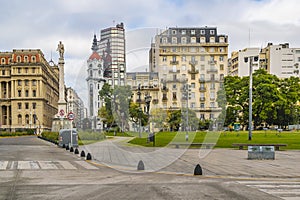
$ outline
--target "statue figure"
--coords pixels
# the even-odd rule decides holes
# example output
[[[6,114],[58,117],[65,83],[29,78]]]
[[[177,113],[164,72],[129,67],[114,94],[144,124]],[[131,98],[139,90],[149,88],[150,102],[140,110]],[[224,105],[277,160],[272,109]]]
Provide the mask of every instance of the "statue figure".
[[[61,41],[59,43],[56,51],[59,51],[60,59],[63,59],[64,57],[64,46]]]

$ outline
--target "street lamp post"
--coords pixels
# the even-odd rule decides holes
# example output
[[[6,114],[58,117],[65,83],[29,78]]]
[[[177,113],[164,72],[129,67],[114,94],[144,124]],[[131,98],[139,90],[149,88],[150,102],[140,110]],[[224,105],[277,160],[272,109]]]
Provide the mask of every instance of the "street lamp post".
[[[140,83],[138,86],[138,92],[137,92],[139,104],[139,111],[138,116],[139,120],[138,118],[139,124],[139,138],[141,138],[141,96],[140,87]]]
[[[254,61],[258,61],[258,56],[249,56],[251,57],[245,57],[244,60],[247,64],[249,58],[250,62],[249,63],[249,118],[248,135],[248,140],[252,140],[252,95],[253,79],[253,74],[252,76],[253,71],[253,67],[252,63],[254,58]]]

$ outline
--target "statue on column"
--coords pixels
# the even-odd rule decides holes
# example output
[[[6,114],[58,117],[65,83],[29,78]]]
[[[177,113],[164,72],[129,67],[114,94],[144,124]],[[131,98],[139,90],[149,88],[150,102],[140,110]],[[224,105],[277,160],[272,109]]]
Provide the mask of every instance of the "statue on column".
[[[56,51],[59,51],[60,58],[58,59],[63,59],[64,57],[64,46],[61,41],[59,43]]]

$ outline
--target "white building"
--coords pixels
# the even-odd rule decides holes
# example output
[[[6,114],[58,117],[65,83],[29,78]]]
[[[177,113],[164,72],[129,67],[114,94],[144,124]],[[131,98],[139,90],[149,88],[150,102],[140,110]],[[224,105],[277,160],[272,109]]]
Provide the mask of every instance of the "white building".
[[[103,104],[99,94],[99,92],[105,82],[105,80],[103,77],[104,72],[103,65],[103,60],[101,56],[97,53],[98,48],[96,35],[94,35],[93,44],[91,49],[93,51],[87,62],[88,69],[87,70],[88,75],[86,81],[87,79],[88,89],[88,116],[92,121],[92,129],[95,130],[101,130],[102,128],[102,123],[98,116],[98,112],[102,105]]]

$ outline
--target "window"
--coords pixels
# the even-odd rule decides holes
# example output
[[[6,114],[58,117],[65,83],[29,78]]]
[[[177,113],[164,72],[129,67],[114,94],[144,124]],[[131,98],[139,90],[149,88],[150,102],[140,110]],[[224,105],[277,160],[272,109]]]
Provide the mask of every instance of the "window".
[[[29,109],[29,103],[25,103],[25,109]]]
[[[196,43],[196,37],[191,37],[191,43]]]
[[[191,74],[191,80],[195,80],[195,74]]]
[[[32,103],[32,108],[35,109],[36,109],[36,103]]]
[[[215,83],[211,83],[210,85],[210,89],[213,89],[211,90],[215,89]]]
[[[205,80],[205,74],[200,74],[200,80],[203,81]]]
[[[206,41],[205,37],[200,37],[200,43],[205,43]]]
[[[167,38],[165,37],[162,39],[162,43],[166,44],[167,42]]]
[[[166,53],[166,48],[164,48],[162,49],[163,53]]]
[[[182,37],[181,39],[181,43],[184,44],[188,43],[187,42],[186,37]]]
[[[33,114],[33,118],[32,121],[33,119],[33,124],[36,124],[36,120],[37,118],[36,114]]]
[[[20,74],[21,72],[21,68],[17,68],[18,73]]]
[[[215,99],[215,93],[214,92],[210,92],[210,99],[213,100]]]
[[[177,38],[176,37],[172,37],[172,44],[177,44]]]
[[[220,74],[220,80],[224,80],[224,74]]]
[[[200,57],[200,61],[205,61],[205,56],[201,55]]]
[[[172,88],[176,90],[177,89],[177,85],[175,84],[173,84]]]
[[[36,57],[34,56],[32,56],[31,59],[32,62],[36,62]]]
[[[25,80],[25,86],[29,86],[29,80]]]
[[[200,108],[205,108],[205,103],[200,103]]]
[[[205,30],[200,30],[200,34],[203,35],[205,34]]]
[[[190,50],[190,52],[195,53],[196,52],[196,48],[195,47],[191,47]]]
[[[24,56],[24,62],[28,62],[28,56]]]
[[[176,62],[176,56],[172,56],[172,61],[175,62]]]
[[[195,88],[195,83],[191,83],[191,88]]]
[[[22,123],[22,115],[20,113],[18,116],[18,124],[21,125]]]
[[[195,59],[195,56],[191,56],[191,61],[193,62],[197,61]]]
[[[224,65],[222,64],[220,64],[220,70],[224,70]]]
[[[194,35],[195,34],[195,30],[191,30],[191,34]]]
[[[18,90],[18,97],[21,97],[21,90]]]
[[[21,86],[22,85],[22,81],[20,80],[16,81],[18,82],[18,86]]]
[[[215,34],[215,31],[214,30],[210,30],[210,34],[213,35]]]
[[[36,86],[36,80],[33,80],[32,83],[33,86]]]
[[[29,124],[29,115],[27,113],[25,116],[25,123],[28,124]]]
[[[174,47],[172,48],[172,52],[176,52],[177,49]]]
[[[225,39],[224,41],[224,37],[220,37],[219,40],[220,43],[224,43]]]
[[[173,65],[172,72],[177,72],[176,65]]]
[[[224,52],[224,50],[225,52],[224,47],[220,47],[219,50],[219,52]]]
[[[215,74],[210,74],[210,80],[214,81],[215,79]]]
[[[204,114],[200,114],[200,120],[204,120],[205,118]]]
[[[35,97],[36,97],[36,90],[33,90],[33,92],[32,96]]]
[[[211,43],[215,43],[215,37],[210,37],[210,41]]]
[[[219,59],[219,61],[223,62],[224,60],[224,56],[220,56]]]
[[[209,50],[209,52],[215,52],[215,48],[214,47],[210,47]]]
[[[19,56],[17,56],[17,62],[21,62],[21,57]]]
[[[178,33],[177,32],[176,30],[172,30],[172,34],[174,35]]]
[[[193,101],[191,104],[191,108],[195,108],[195,103]]]
[[[5,70],[2,70],[2,75],[5,75]]]
[[[19,110],[22,109],[22,103],[18,103],[18,108]]]
[[[186,62],[186,56],[182,56],[181,58],[182,62]]]
[[[215,107],[215,102],[210,102],[210,107],[213,108]]]
[[[182,65],[182,70],[185,71],[186,70],[186,66],[184,65]]]
[[[214,114],[210,113],[210,119],[214,119]],[[213,107],[212,105],[211,107]]]
[[[35,73],[35,68],[32,68],[32,73]]]
[[[183,35],[187,34],[186,33],[186,30],[182,30],[181,33]]]
[[[5,64],[5,59],[3,57],[1,60],[1,64]]]
[[[167,57],[165,56],[164,55],[162,61],[165,62],[167,61]]]
[[[203,70],[205,70],[205,65],[200,65],[200,69]]]
[[[25,97],[28,97],[29,95],[29,91],[27,90],[25,90]]]
[[[173,94],[173,100],[177,100],[177,93],[175,92],[171,93]]]

